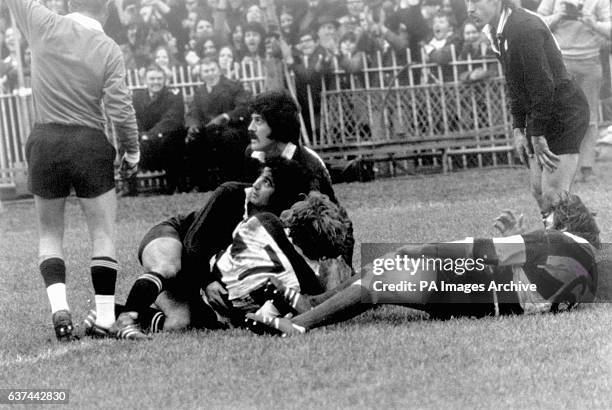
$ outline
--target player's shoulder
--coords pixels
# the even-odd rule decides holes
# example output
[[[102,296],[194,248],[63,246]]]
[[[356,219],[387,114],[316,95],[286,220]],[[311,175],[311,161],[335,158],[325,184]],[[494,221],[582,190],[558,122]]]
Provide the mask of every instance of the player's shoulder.
[[[510,39],[533,39],[533,35],[537,33],[549,31],[546,24],[539,15],[531,11],[521,8],[516,8],[511,14],[508,20],[507,26],[507,30],[504,31],[505,36]]]

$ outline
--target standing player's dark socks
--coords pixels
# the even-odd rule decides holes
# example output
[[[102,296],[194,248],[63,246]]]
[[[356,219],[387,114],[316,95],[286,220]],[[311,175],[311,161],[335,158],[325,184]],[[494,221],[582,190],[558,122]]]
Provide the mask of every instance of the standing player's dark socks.
[[[114,298],[116,278],[117,276],[118,264],[116,260],[109,257],[100,256],[96,257],[92,257],[90,267],[93,286],[95,294],[96,316],[96,325],[108,329],[115,322],[115,307]]]
[[[51,306],[52,314],[60,310],[69,310],[66,295],[66,288],[65,284],[66,280],[66,270],[64,261],[59,257],[45,257],[40,263],[39,268],[45,284],[48,297]]]
[[[139,277],[134,284],[131,289],[126,302],[126,311],[134,311],[140,314],[150,307],[150,305],[154,303],[159,294],[163,291],[165,280],[163,276],[155,272],[147,272]],[[139,322],[145,326],[145,322],[139,318]]]

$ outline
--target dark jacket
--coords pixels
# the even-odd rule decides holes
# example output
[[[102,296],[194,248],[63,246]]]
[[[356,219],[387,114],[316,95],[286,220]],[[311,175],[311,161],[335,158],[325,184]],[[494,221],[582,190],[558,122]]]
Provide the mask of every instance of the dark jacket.
[[[238,126],[247,124],[249,119],[248,105],[250,96],[240,82],[231,80],[222,75],[219,82],[209,93],[205,84],[196,89],[192,102],[189,107],[186,120],[186,127],[197,126],[202,127],[215,117],[224,113],[228,114],[230,118],[230,125]]]
[[[133,101],[139,133],[153,136],[166,135],[179,131],[184,131],[184,103],[181,94],[177,91],[164,87],[155,100],[151,100],[148,90],[135,90],[133,94]]]
[[[545,23],[538,16],[519,8],[512,11],[505,25],[500,38],[496,39],[501,54],[499,57],[504,69],[509,95],[510,107],[513,118],[513,128],[527,128],[527,136],[536,136],[545,135],[554,114],[563,110],[562,103],[573,100],[567,93],[576,93],[578,89],[570,84],[571,80],[565,68],[560,51],[553,36]]]

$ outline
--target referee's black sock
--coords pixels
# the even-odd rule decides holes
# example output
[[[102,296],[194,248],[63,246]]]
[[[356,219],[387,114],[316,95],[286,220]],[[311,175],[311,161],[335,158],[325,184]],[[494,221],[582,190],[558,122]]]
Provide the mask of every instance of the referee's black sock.
[[[114,293],[118,267],[117,261],[110,257],[99,256],[92,257],[90,267],[93,286],[95,295],[96,315],[96,325],[108,329],[115,322],[115,314],[114,310],[115,300]]]
[[[48,297],[51,306],[52,314],[60,310],[69,310],[67,302],[65,281],[66,283],[66,271],[65,264],[62,258],[53,256],[54,257],[48,257],[40,262],[39,268],[45,284]]]
[[[126,302],[126,311],[135,311],[141,314],[154,303],[158,295],[164,290],[165,278],[157,272],[147,272],[139,277],[134,284],[131,289]],[[145,325],[144,320],[139,317],[139,322],[143,325]]]

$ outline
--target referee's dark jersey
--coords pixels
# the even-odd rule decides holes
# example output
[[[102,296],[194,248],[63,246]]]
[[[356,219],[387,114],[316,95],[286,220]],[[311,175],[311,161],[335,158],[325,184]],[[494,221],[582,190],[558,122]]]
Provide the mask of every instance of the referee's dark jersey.
[[[577,149],[588,125],[588,104],[583,94],[566,71],[560,50],[550,30],[540,17],[524,9],[517,8],[510,11],[504,8],[496,34],[492,33],[495,48],[499,51],[500,59],[503,65],[509,94],[510,107],[513,118],[513,128],[525,128],[528,136],[546,136],[547,140],[556,138],[564,140],[560,152],[552,151],[558,154],[564,154]]]
[[[122,54],[118,45],[103,32],[101,24],[95,20],[79,13],[72,13],[64,17],[52,12],[35,0],[5,0],[16,21],[17,25],[24,34],[32,50],[32,88],[35,111],[35,122],[41,124],[58,124],[84,126],[103,131],[105,126],[105,110],[116,129],[120,149],[126,152],[128,161],[138,162],[139,153],[137,125],[130,94],[125,81],[125,68]]]

